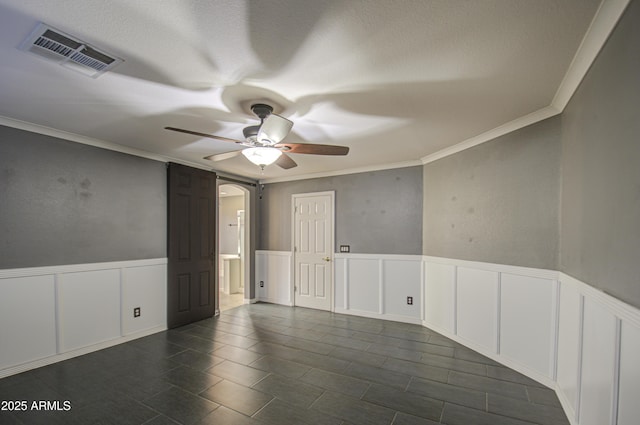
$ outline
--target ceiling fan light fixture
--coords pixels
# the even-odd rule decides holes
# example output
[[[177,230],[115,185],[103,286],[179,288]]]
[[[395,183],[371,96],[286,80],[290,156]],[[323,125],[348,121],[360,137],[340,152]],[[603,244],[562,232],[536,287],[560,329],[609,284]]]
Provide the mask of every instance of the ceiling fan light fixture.
[[[282,153],[279,149],[271,147],[252,147],[245,149],[241,152],[248,160],[264,169],[264,167],[269,165],[273,163],[280,157]]]

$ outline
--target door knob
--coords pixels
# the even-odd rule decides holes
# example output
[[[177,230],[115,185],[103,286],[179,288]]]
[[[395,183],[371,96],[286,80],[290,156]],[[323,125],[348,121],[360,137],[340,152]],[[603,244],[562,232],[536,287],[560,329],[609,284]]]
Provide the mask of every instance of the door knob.
[[[323,260],[327,262],[331,261],[330,260],[330,257],[324,257]]]

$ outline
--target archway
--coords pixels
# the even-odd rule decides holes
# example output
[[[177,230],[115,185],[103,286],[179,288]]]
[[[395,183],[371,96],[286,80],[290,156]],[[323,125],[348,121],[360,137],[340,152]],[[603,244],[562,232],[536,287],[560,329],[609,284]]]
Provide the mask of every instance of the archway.
[[[218,277],[219,311],[222,312],[234,308],[247,302],[250,298],[250,242],[251,238],[250,213],[250,191],[241,185],[220,181],[218,187]]]

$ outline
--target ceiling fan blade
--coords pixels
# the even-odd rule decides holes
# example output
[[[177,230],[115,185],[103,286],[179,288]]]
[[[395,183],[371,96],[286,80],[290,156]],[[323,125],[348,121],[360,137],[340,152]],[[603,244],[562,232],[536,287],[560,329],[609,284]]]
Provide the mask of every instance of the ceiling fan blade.
[[[297,166],[297,163],[290,157],[284,153],[283,152],[277,160],[276,160],[275,164],[284,169],[289,169]]]
[[[274,146],[280,148],[287,153],[305,154],[326,155],[347,155],[349,151],[349,147],[332,145],[297,143],[279,143]]]
[[[264,121],[260,127],[257,138],[259,142],[265,142],[269,144],[276,144],[283,140],[289,133],[293,125],[293,122],[276,114],[270,114]]]
[[[203,159],[209,160],[215,162],[233,158],[237,156],[241,155],[242,150],[237,150],[239,151],[226,152],[228,153],[215,154],[204,157]]]
[[[183,129],[172,127],[163,127],[167,130],[169,130],[184,133],[198,136],[203,137],[219,140],[236,143],[244,143],[238,140],[209,134]]]

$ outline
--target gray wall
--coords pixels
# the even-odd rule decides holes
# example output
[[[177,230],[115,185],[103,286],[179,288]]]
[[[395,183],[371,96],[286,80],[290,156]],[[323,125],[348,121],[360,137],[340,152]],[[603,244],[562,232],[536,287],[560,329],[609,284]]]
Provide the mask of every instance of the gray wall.
[[[530,126],[471,149],[426,165],[424,169],[424,230],[423,253],[429,255],[561,270],[634,306],[640,307],[640,163],[640,58],[638,42],[640,38],[640,2],[632,1],[624,15],[573,97],[561,115]]]
[[[640,2],[633,0],[621,20],[562,115],[562,167],[563,171],[560,266],[562,271],[629,303],[640,308],[640,52]]]
[[[0,126],[0,268],[14,268],[166,257],[166,171],[164,163],[153,161],[11,128]]]
[[[262,192],[262,199],[258,201],[260,208],[260,235],[258,249],[286,251],[291,250],[291,194],[335,190],[336,208],[335,236],[336,248],[342,244],[350,245],[352,253],[409,254],[422,254],[422,166],[404,168],[279,183],[266,184]]]
[[[424,166],[424,196],[423,251],[425,255],[549,269],[558,269],[560,149],[559,118],[554,117]]]

